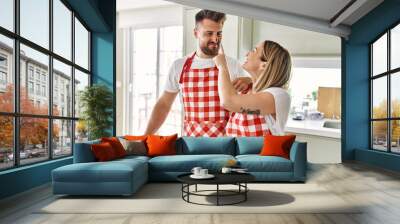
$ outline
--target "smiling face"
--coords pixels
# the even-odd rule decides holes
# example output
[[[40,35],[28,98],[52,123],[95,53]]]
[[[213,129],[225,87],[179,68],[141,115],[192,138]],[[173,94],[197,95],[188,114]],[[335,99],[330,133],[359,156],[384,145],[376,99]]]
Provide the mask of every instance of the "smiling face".
[[[205,19],[200,22],[199,22],[194,30],[195,37],[198,39],[198,44],[201,51],[206,55],[212,57],[217,55],[218,53],[222,38],[222,33],[223,23],[221,22],[215,22],[209,19]]]
[[[261,42],[252,50],[247,53],[246,55],[246,59],[243,65],[242,64],[243,69],[244,69],[252,75],[253,79],[256,79],[258,74],[260,73],[260,70],[263,70],[265,68],[265,64],[267,64],[262,60],[261,59],[262,57],[262,53],[264,49],[264,42]]]

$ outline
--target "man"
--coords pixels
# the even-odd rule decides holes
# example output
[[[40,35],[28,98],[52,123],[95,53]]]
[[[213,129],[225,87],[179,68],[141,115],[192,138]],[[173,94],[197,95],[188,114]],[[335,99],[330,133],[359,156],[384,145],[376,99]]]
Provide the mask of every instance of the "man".
[[[221,44],[222,36],[222,30],[225,19],[225,14],[208,10],[202,10],[197,13],[195,18],[196,22],[194,32],[197,42],[197,50],[193,53],[183,58],[177,59],[173,64],[170,69],[164,92],[157,102],[153,110],[146,129],[145,134],[152,134],[156,132],[165,120],[178,93],[181,92],[184,111],[183,132],[183,136],[199,136],[216,137],[225,135],[225,127],[229,118],[229,112],[223,108],[220,102],[218,94],[218,70],[214,63],[213,59],[218,53]],[[234,58],[227,57],[228,66],[235,89],[239,92],[247,89],[252,81]]]

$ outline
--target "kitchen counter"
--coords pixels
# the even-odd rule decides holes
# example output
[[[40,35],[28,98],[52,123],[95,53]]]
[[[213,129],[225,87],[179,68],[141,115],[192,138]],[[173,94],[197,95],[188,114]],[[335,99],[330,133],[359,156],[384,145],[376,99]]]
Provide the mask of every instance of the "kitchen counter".
[[[311,135],[325,137],[341,139],[341,129],[328,128],[324,127],[323,126],[324,122],[327,121],[333,121],[340,122],[340,120],[323,119],[321,120],[310,120],[306,119],[301,121],[295,120],[289,117],[287,122],[285,131],[287,132],[303,134],[307,135]]]

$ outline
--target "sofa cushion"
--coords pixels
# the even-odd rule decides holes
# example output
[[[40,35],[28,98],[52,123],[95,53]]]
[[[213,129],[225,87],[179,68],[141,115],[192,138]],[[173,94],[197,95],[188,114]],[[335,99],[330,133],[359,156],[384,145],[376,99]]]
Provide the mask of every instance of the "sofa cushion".
[[[236,148],[236,155],[253,154],[259,154],[263,146],[264,142],[264,138],[262,137],[237,137],[236,139],[237,143]]]
[[[101,162],[113,160],[118,158],[115,151],[110,143],[107,142],[103,142],[98,144],[93,144],[91,145],[91,149],[96,159],[96,161],[100,161]]]
[[[295,140],[296,136],[294,135],[290,135],[276,136],[269,134],[267,134],[264,138],[264,144],[262,149],[261,150],[260,155],[263,156],[279,156],[288,159],[290,159],[289,154],[290,154],[290,150],[292,145]]]
[[[119,138],[120,141],[124,148],[126,152],[126,155],[135,155],[146,156],[147,154],[147,150],[145,141],[137,140],[127,140],[123,138]]]
[[[147,137],[147,135],[137,136],[130,135],[126,135],[122,137],[127,140],[137,140],[146,141]]]
[[[121,158],[126,156],[126,152],[123,146],[117,137],[104,137],[102,138],[101,139],[102,143],[104,142],[108,142],[112,147],[114,151],[117,158]]]
[[[191,172],[192,167],[202,167],[208,169],[212,172],[218,171],[226,164],[229,159],[236,159],[230,155],[221,155],[209,154],[207,155],[185,155],[163,156],[155,157],[149,160],[149,170],[153,172],[156,171],[171,172],[169,171],[180,172]]]
[[[175,155],[176,153],[176,146],[177,134],[175,134],[170,136],[150,135],[148,136],[146,141],[148,149],[148,156],[154,157],[155,156],[171,155]]]
[[[216,154],[235,155],[235,139],[232,137],[220,137],[216,138],[206,137],[181,137],[177,142],[177,150],[178,148],[177,154],[193,155],[206,154]]]
[[[239,155],[235,157],[238,161],[241,168],[247,168],[249,172],[292,172],[293,170],[293,163],[289,160],[282,157],[272,156],[249,155]]]
[[[124,159],[118,160],[104,162],[79,163],[67,165],[56,169],[52,171],[53,181],[62,182],[128,182],[133,181],[132,178],[134,173],[141,174],[138,176],[147,176],[147,164],[145,161],[138,159]]]

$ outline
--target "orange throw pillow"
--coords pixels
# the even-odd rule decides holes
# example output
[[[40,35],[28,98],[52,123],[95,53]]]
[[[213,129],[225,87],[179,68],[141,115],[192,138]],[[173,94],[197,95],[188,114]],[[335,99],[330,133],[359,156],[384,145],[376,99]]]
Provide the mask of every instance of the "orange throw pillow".
[[[270,135],[272,134],[267,134],[264,138],[264,142],[263,147],[260,153],[260,155],[265,156],[278,156],[283,157],[287,159],[290,159],[290,150],[292,145],[295,140],[296,136],[294,135],[276,136]]]
[[[177,134],[173,134],[175,135],[169,136],[168,136],[149,135],[146,140],[148,149],[148,156],[155,157],[153,156],[170,155],[175,155],[176,153],[176,146]]]
[[[147,136],[148,137],[147,135],[139,136],[126,135],[125,134],[124,139],[131,141],[138,141],[138,140],[142,141],[146,141]]]
[[[125,157],[126,155],[126,151],[121,143],[117,137],[103,137],[101,140],[101,142],[106,142],[110,143],[110,144],[114,150],[117,157],[118,158]]]
[[[113,148],[111,144],[107,142],[103,142],[98,144],[93,144],[91,145],[91,149],[97,161],[103,162],[104,161],[109,161],[117,158],[117,157]]]

